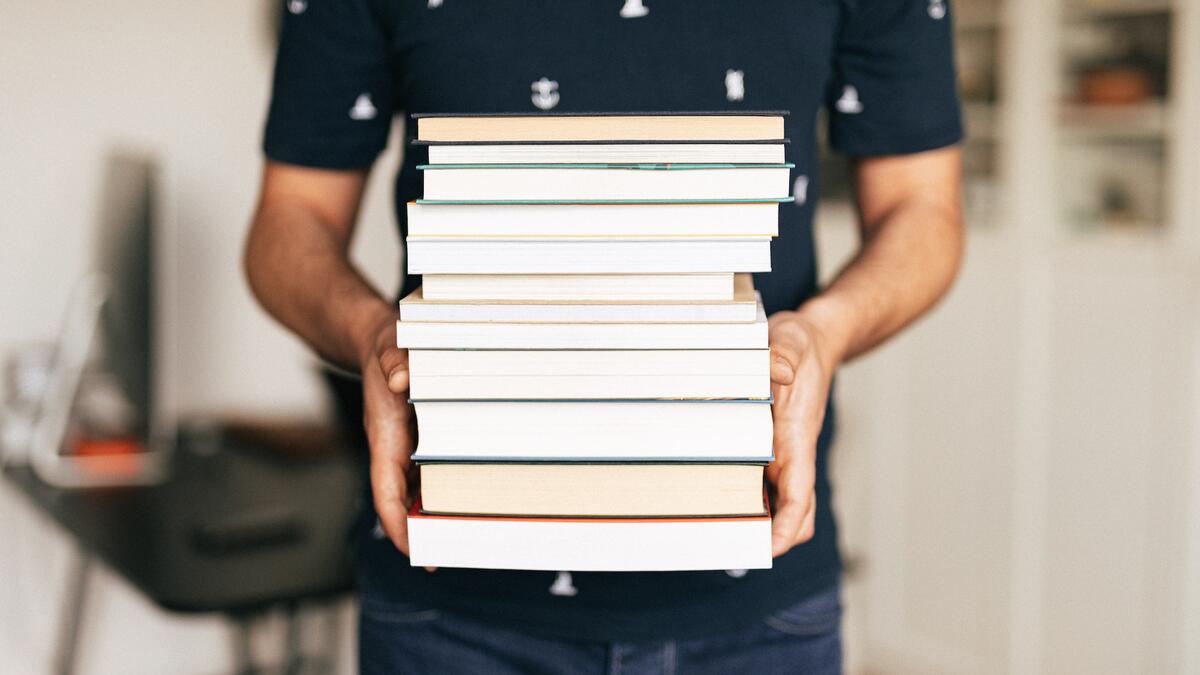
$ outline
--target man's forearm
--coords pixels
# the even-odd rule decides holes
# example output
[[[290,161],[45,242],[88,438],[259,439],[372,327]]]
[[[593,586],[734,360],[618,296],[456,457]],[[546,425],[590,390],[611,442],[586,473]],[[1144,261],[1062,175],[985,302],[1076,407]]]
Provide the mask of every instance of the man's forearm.
[[[394,319],[394,310],[349,262],[347,252],[348,240],[340,237],[314,213],[300,204],[280,204],[260,209],[247,242],[244,261],[247,278],[256,297],[270,314],[306,342],[323,357],[338,365],[356,370],[371,347],[370,341],[384,321]]]
[[[828,288],[804,304],[797,313],[812,323],[822,335],[834,364],[845,362],[874,348],[930,309],[949,289],[961,262],[963,246],[961,213],[956,201],[936,202],[914,200],[900,205],[875,222],[863,224],[864,242],[860,251],[837,276]]]

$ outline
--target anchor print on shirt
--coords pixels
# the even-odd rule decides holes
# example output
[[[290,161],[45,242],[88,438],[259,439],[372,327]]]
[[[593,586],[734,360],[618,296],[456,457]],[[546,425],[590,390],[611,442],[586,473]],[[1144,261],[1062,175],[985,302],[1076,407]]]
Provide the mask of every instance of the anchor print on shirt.
[[[357,98],[349,113],[350,118],[354,120],[362,121],[374,119],[377,114],[377,110],[372,101],[369,93],[362,93]]]
[[[861,102],[856,88],[851,85],[846,85],[843,90],[841,97],[835,103],[836,111],[846,114],[857,114],[862,112],[863,106]]]
[[[427,7],[430,9],[435,9],[443,5],[443,0],[428,0]]]
[[[531,84],[532,93],[531,98],[533,105],[542,110],[549,110],[553,108],[558,104],[560,97],[558,90],[558,82],[543,77]]]
[[[287,8],[292,14],[297,15],[304,13],[306,10],[308,5],[307,0],[289,0],[287,3]]]
[[[728,101],[742,101],[745,95],[744,82],[744,75],[742,70],[727,69],[725,76],[724,82],[726,89],[726,97]]]
[[[929,16],[935,20],[941,20],[946,16],[947,10],[946,5],[944,0],[930,0],[927,12],[928,11]]]
[[[807,194],[809,183],[809,178],[804,174],[796,176],[793,186],[793,190],[794,202],[796,206],[803,206],[807,200]]]
[[[566,571],[560,571],[549,589],[549,593],[557,596],[572,597],[578,594],[578,589],[573,585],[573,581],[571,573]]]
[[[638,18],[646,16],[650,11],[644,4],[643,0],[626,0],[619,12],[620,18]]]

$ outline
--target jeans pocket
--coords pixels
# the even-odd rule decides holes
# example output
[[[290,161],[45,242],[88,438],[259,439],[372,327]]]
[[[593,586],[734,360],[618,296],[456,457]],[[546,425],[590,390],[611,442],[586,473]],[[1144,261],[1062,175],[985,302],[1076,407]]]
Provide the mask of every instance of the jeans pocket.
[[[764,623],[773,630],[790,635],[807,637],[827,634],[839,628],[842,612],[840,598],[840,586],[834,586],[833,588],[820,592],[797,603],[777,611],[764,619]]]
[[[417,603],[402,601],[391,601],[368,598],[361,601],[360,611],[362,620],[387,624],[414,624],[434,621],[441,617],[441,610]]]

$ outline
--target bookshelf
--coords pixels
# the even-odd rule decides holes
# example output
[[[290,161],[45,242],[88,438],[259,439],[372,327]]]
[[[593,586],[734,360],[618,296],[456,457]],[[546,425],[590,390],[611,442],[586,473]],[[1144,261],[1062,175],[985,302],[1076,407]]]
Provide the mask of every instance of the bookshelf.
[[[1154,0],[1065,0],[1061,12],[1058,133],[1060,210],[1063,225],[1085,235],[1133,230],[1153,237],[1169,231],[1171,188],[1168,160],[1174,144],[1170,113],[1175,96],[1171,66],[1174,14],[1173,2]]]
[[[988,0],[964,0],[956,5],[955,21],[956,37],[956,55],[966,134],[963,146],[964,176],[964,204],[968,222],[975,228],[994,227],[998,220],[997,215],[1003,201],[1003,189],[998,176],[998,156],[1005,136],[1000,125],[1003,102],[999,80],[1003,66],[1001,50],[1006,33],[999,3]]]
[[[840,437],[833,464],[846,553],[856,566],[848,584],[848,672],[909,673],[1200,672],[1200,496],[1200,321],[1200,61],[1200,0],[960,0],[952,4],[966,126],[964,183],[969,248],[963,273],[951,295],[925,321],[839,375]],[[855,244],[853,214],[836,174],[826,174],[817,228],[823,271],[833,273]]]

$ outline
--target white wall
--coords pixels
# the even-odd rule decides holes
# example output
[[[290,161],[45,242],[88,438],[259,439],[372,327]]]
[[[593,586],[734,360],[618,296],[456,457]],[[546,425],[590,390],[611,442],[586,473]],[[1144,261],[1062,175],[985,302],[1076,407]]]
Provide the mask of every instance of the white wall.
[[[105,155],[113,147],[132,147],[152,153],[162,162],[167,180],[168,236],[172,238],[170,362],[173,404],[184,415],[249,414],[308,416],[324,414],[324,399],[305,348],[260,313],[242,281],[239,264],[240,244],[255,198],[261,160],[258,149],[273,56],[270,13],[279,4],[268,0],[209,0],[189,3],[155,0],[60,0],[44,2],[0,1],[0,354],[22,344],[54,338],[71,285],[91,256],[93,225]],[[54,617],[70,551],[66,538],[41,518],[17,495],[0,483],[0,603],[0,673],[43,672],[51,655]],[[212,619],[178,619],[163,614],[106,571],[93,587],[84,649],[85,673],[213,672],[227,667],[227,627]],[[355,253],[382,288],[392,291],[400,273],[390,208],[389,171],[378,171],[374,180]],[[385,162],[396,162],[396,138]]]

